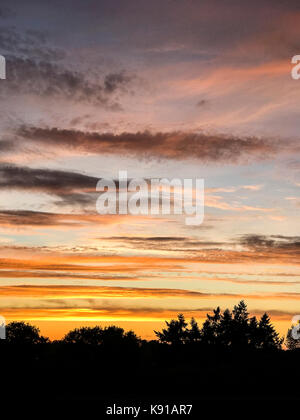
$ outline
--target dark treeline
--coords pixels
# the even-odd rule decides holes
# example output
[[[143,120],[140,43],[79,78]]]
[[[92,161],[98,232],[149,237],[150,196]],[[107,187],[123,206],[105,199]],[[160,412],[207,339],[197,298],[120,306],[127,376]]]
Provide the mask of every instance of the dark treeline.
[[[175,319],[168,322],[162,331],[155,331],[157,339],[149,341],[143,340],[132,331],[126,331],[116,326],[102,328],[99,326],[78,328],[69,332],[60,340],[51,341],[40,334],[38,328],[24,322],[12,322],[6,326],[7,339],[0,341],[0,350],[2,365],[2,378],[6,385],[5,390],[14,390],[17,384],[24,398],[34,392],[38,399],[65,400],[75,399],[80,400],[90,399],[101,402],[132,397],[151,401],[155,400],[168,401],[173,397],[177,401],[201,401],[242,399],[266,399],[298,398],[296,382],[300,353],[298,342],[293,340],[289,331],[286,344],[290,350],[283,350],[283,340],[272,325],[269,317],[265,313],[260,319],[250,317],[245,303],[241,301],[232,311],[216,309],[207,318],[201,328],[193,318],[188,323],[182,313]]]
[[[255,316],[250,318],[245,302],[241,301],[231,312],[228,308],[222,313],[219,307],[213,311],[213,315],[208,315],[201,329],[194,318],[187,322],[183,314],[179,314],[177,319],[165,322],[167,327],[160,331],[154,331],[161,349],[163,344],[169,344],[179,352],[183,350],[182,344],[186,347],[193,345],[199,349],[240,351],[259,350],[280,350],[284,341],[275,330],[267,313],[258,320]],[[93,327],[84,327],[70,331],[60,340],[51,341],[41,335],[39,329],[25,322],[12,322],[6,326],[6,339],[5,343],[9,345],[55,344],[59,349],[59,345],[71,345],[83,346],[87,345],[103,350],[108,347],[111,351],[115,348],[119,351],[124,348],[141,348],[150,344],[155,344],[155,340],[148,342],[140,338],[132,331],[125,332],[122,328],[112,326],[103,328],[99,326]],[[287,344],[290,349],[297,347],[288,330]]]

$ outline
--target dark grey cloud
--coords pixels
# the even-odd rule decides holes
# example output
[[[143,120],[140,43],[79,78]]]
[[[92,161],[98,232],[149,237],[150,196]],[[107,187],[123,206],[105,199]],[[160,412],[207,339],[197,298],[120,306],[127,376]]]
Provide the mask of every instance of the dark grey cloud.
[[[0,189],[9,189],[39,192],[50,194],[57,197],[59,199],[55,202],[58,206],[75,205],[83,208],[87,208],[92,205],[95,205],[99,193],[96,192],[96,186],[98,178],[74,172],[45,169],[37,169],[13,165],[0,164]]]
[[[161,236],[153,237],[131,236],[113,236],[115,237],[96,238],[99,239],[103,239],[117,242],[121,242],[125,246],[142,249],[150,249],[161,250],[190,252],[192,253],[201,250],[205,249],[220,248],[224,245],[228,245],[228,243],[212,241],[199,240],[192,237]]]
[[[8,140],[2,139],[0,141],[0,152],[2,153],[11,152],[9,151],[14,151],[15,147],[15,146],[12,140]]]
[[[6,20],[4,19],[15,17],[15,12],[14,14],[13,10],[6,6],[0,6],[0,19],[2,20]]]
[[[200,108],[206,106],[208,104],[208,100],[204,99],[202,99],[198,101],[196,105],[196,106]]]
[[[47,41],[47,39],[43,32],[36,30],[25,30],[21,32],[18,32],[15,27],[0,26],[0,49],[1,53],[8,57],[10,56],[12,62],[14,57],[27,58],[33,60],[48,60],[55,61],[62,60],[66,55],[62,48],[51,46]]]
[[[60,98],[66,100],[85,102],[106,107],[111,110],[121,110],[122,108],[115,96],[116,93],[125,92],[133,79],[133,76],[128,75],[125,71],[103,73],[103,68],[99,75],[91,77],[89,71],[84,72],[78,64],[76,70],[69,64],[69,57],[64,47],[58,47],[48,42],[48,38],[43,31],[35,29],[24,29],[20,31],[13,27],[0,26],[0,53],[6,57],[7,65],[7,77],[6,82],[0,85],[0,95],[15,94],[13,95],[25,94],[36,95],[40,97]]]
[[[87,214],[65,213],[55,213],[38,211],[20,210],[4,210],[0,212],[0,227],[58,227],[60,226],[68,228],[78,228],[95,224],[95,225],[108,224],[113,223],[114,216],[108,217],[96,214]],[[115,216],[116,220],[118,216]]]
[[[93,206],[95,207],[96,201],[99,195],[99,193],[95,191],[91,192],[87,192],[89,193],[82,192],[60,193],[62,194],[57,193],[53,193],[59,197],[59,199],[58,200],[54,202],[54,204],[60,207],[67,206],[75,206],[79,207],[83,210],[88,211],[92,205]]]
[[[113,73],[106,75],[105,79],[104,80],[104,89],[106,93],[112,93],[116,91],[117,89],[121,88],[125,88],[131,80],[133,78],[129,76],[123,71],[122,71],[118,73]]]
[[[70,190],[82,189],[84,190],[95,189],[98,178],[74,172],[46,169],[37,169],[21,166],[0,164],[0,188],[10,188],[40,191],[59,194],[65,192],[70,192]]]
[[[7,64],[7,78],[5,83],[0,85],[0,94],[9,94],[7,93],[20,94],[35,95],[48,98],[59,98],[68,101],[84,102],[103,106],[111,110],[120,110],[122,109],[119,103],[110,96],[122,86],[122,90],[129,79],[120,75],[120,81],[111,82],[109,89],[106,82],[105,86],[99,82],[90,81],[83,73],[67,69],[53,62],[42,60],[37,60],[9,55],[10,56],[6,56]],[[106,79],[111,76],[115,79],[117,75],[107,75]]]
[[[97,39],[101,40],[101,48],[110,51],[124,53],[125,48],[127,53],[148,53],[152,59],[154,53],[160,56],[169,56],[175,53],[184,53],[190,57],[228,52],[250,40],[262,40],[265,51],[260,55],[276,54],[274,47],[276,43],[286,47],[296,42],[295,30],[291,28],[291,24],[285,18],[287,14],[296,14],[300,9],[299,2],[295,0],[255,0],[241,4],[240,0],[213,0],[207,1],[187,0],[183,1],[171,0],[154,0],[150,2],[146,0],[115,1],[105,0],[88,0],[84,2],[77,0],[64,0],[64,7],[56,0],[47,3],[30,0],[26,2],[26,8],[22,0],[12,0],[12,6],[16,11],[17,17],[16,21],[17,25],[26,24],[30,27],[39,27],[43,21],[46,29],[52,30],[56,37],[64,41],[64,36],[72,27],[77,29],[73,31],[71,42],[70,37],[66,37],[68,42],[77,45],[94,45]]]
[[[97,183],[100,178],[95,177],[75,172],[42,168],[37,169],[28,167],[8,164],[0,164],[0,189],[5,189],[38,192],[49,194],[58,198],[55,204],[59,206],[79,206],[88,209],[90,205],[95,206],[96,200],[100,194],[96,190]],[[119,180],[114,181],[118,191],[119,185]],[[129,183],[130,179],[126,182]]]
[[[42,145],[55,148],[58,153],[63,153],[64,149],[80,152],[86,152],[97,154],[109,154],[133,156],[148,158],[184,160],[189,159],[205,162],[236,163],[249,161],[270,159],[280,151],[285,152],[289,150],[289,142],[255,137],[239,137],[230,135],[180,132],[164,132],[152,133],[147,131],[143,132],[114,134],[110,133],[92,132],[56,128],[27,126],[25,125],[16,130],[16,138],[22,144],[27,141],[35,145]]]
[[[143,237],[133,236],[135,237],[129,236],[115,236],[113,237],[107,237],[104,239],[109,240],[115,240],[117,241],[122,240],[135,242],[136,241],[148,241],[153,242],[157,241],[159,242],[180,241],[184,241],[187,239],[184,237]]]
[[[5,211],[0,211],[0,226],[22,226],[26,227],[31,226],[47,226],[68,225],[67,221],[60,223],[59,219],[60,219],[59,215],[53,213],[33,211],[17,210],[9,210]]]
[[[9,210],[5,211],[0,211],[0,225],[5,226],[53,226],[58,224],[56,216],[52,213],[41,212],[20,210]]]
[[[247,235],[242,235],[239,242],[243,245],[251,249],[269,249],[273,252],[278,252],[283,251],[287,252],[290,251],[294,253],[300,253],[300,236],[269,235],[271,236],[255,234],[245,234]]]

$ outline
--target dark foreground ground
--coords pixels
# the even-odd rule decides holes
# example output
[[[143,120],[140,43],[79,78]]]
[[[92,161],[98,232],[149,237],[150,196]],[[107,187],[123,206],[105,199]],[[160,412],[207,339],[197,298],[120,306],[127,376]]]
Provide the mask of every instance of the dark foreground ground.
[[[228,412],[242,415],[251,413],[259,415],[262,404],[269,413],[282,409],[287,413],[291,407],[300,411],[299,380],[300,351],[244,352],[217,351],[216,349],[200,349],[196,347],[181,346],[179,350],[168,345],[148,344],[143,350],[114,348],[100,349],[88,345],[60,344],[50,344],[25,346],[15,345],[4,345],[0,346],[1,356],[1,400],[10,407],[10,411],[21,408],[23,412],[38,411],[41,419],[52,411],[64,409],[73,417],[73,412],[83,411],[86,418],[185,418],[205,418],[222,413]],[[108,415],[109,407],[114,407],[132,406],[141,408],[137,417],[128,414]],[[190,414],[177,414],[180,410],[180,405],[193,405]]]

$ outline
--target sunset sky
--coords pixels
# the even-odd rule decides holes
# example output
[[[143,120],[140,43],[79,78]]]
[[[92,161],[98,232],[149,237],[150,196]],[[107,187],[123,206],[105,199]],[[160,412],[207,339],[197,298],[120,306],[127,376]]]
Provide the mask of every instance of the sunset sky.
[[[153,338],[152,330],[181,312],[200,321],[217,305],[224,309],[245,300],[251,313],[260,316],[267,311],[280,333],[285,334],[293,316],[300,313],[300,243],[299,220],[300,198],[300,80],[291,79],[291,58],[300,53],[300,1],[256,0],[247,3],[239,0],[74,0],[30,1],[12,0],[0,8],[0,52],[7,61],[7,80],[0,80],[0,128],[0,313],[8,320],[24,320],[39,326],[44,334],[56,339],[75,326],[114,324],[133,329],[144,338]],[[100,215],[96,213],[97,181],[101,178],[117,178],[119,170],[127,170],[129,178],[203,178],[205,183],[205,217],[201,226],[186,226],[184,216]]]

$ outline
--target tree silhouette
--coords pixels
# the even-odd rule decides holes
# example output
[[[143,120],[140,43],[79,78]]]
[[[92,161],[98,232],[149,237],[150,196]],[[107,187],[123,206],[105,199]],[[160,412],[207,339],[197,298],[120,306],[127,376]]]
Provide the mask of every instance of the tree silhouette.
[[[49,342],[49,339],[40,335],[40,330],[36,327],[24,322],[10,322],[6,327],[6,342],[13,344],[44,344]]]
[[[207,314],[207,320],[204,322],[202,330],[203,343],[206,345],[214,345],[220,347],[228,347],[236,349],[240,349],[248,347],[249,343],[249,321],[247,307],[243,300],[237,305],[235,306],[232,312],[227,308],[222,314],[219,307],[214,311],[212,316]]]
[[[227,349],[240,351],[247,350],[275,350],[281,348],[283,340],[276,331],[267,313],[263,314],[259,320],[254,316],[250,318],[245,302],[241,300],[232,310],[226,309],[222,312],[219,306],[214,310],[212,315],[207,314],[207,317],[201,328],[193,317],[189,324],[182,313],[175,319],[165,322],[167,326],[160,331],[154,331],[159,343],[166,343],[175,346],[192,343],[207,348]],[[84,345],[98,346],[102,353],[107,355],[112,354],[116,355],[122,350],[123,354],[135,353],[141,347],[145,347],[145,343],[132,331],[125,332],[123,328],[112,326],[104,327],[97,326],[77,328],[70,331],[57,343],[66,344],[80,344],[79,352]],[[49,339],[42,336],[38,328],[24,322],[12,322],[6,326],[7,343],[22,344],[36,344],[49,343]],[[299,340],[294,340],[289,329],[286,342],[289,349],[300,348]]]
[[[117,347],[123,344],[139,344],[140,340],[133,331],[129,331],[125,332],[124,329],[116,326],[110,326],[103,329],[99,326],[94,327],[84,327],[77,329],[72,330],[67,333],[62,340],[63,343],[72,344],[86,344],[98,346],[100,345],[108,347]]]
[[[248,344],[251,349],[258,349],[260,345],[260,338],[258,332],[259,328],[259,324],[256,317],[254,316],[249,320],[248,327],[249,335]]]
[[[246,303],[242,300],[234,308],[232,312],[227,308],[222,314],[220,307],[213,310],[213,315],[207,314],[207,318],[203,324],[201,330],[196,322],[193,318],[190,323],[191,327],[190,330],[183,314],[179,314],[177,320],[166,321],[167,328],[163,329],[162,332],[154,331],[160,342],[168,343],[174,345],[192,342],[198,342],[205,346],[212,346],[220,348],[229,348],[235,350],[245,350],[256,349],[271,350],[280,349],[283,341],[271,323],[269,316],[265,313],[258,322],[255,316],[250,319]]]
[[[231,326],[232,334],[232,341],[231,343],[232,347],[239,348],[237,349],[247,348],[251,342],[251,338],[249,326],[250,321],[249,318],[249,314],[247,310],[247,306],[243,300],[238,303],[238,305],[234,306],[232,313],[233,314],[232,319],[232,328]]]
[[[280,338],[280,337],[271,323],[271,321],[267,313],[264,313],[259,322],[258,327],[258,336],[260,340],[259,343],[258,347],[265,350],[272,349],[280,349],[282,344],[284,340],[284,338]]]
[[[205,322],[203,324],[201,332],[203,344],[211,346],[212,345],[216,345],[219,343],[220,329],[221,312],[220,307],[218,307],[214,310],[213,311],[213,315],[211,315],[207,314],[207,318]]]
[[[62,340],[62,342],[69,344],[84,344],[97,345],[101,344],[102,330],[100,327],[96,326],[97,327],[84,327],[72,330],[67,333]]]
[[[195,319],[193,318],[191,318],[190,325],[190,329],[188,329],[188,333],[187,336],[189,341],[192,342],[199,342],[201,339],[201,330],[198,325]]]
[[[187,329],[188,324],[186,322],[183,314],[179,314],[177,320],[165,321],[167,328],[162,330],[162,332],[154,331],[160,342],[164,343],[168,343],[174,345],[182,344],[186,342],[189,333]]]

